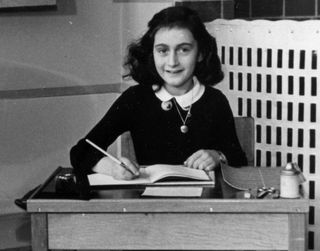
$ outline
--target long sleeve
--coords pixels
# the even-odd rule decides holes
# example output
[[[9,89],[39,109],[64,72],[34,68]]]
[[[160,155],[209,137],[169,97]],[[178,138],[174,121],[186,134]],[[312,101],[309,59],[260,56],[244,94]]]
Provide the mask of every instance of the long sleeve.
[[[113,143],[115,139],[125,131],[128,130],[128,126],[130,122],[130,106],[128,105],[130,102],[127,98],[127,94],[123,93],[114,103],[107,112],[104,116],[84,138],[80,139],[75,146],[73,146],[70,152],[70,160],[76,174],[84,173],[85,174],[91,173],[93,168],[96,164],[103,156],[103,154],[94,148],[85,141],[86,138],[90,140],[105,150]]]
[[[242,166],[247,165],[247,159],[245,154],[242,149],[237,136],[235,126],[234,117],[228,101],[223,94],[222,97],[219,101],[220,112],[219,115],[219,125],[221,152],[223,152],[227,159],[229,165],[234,166]]]

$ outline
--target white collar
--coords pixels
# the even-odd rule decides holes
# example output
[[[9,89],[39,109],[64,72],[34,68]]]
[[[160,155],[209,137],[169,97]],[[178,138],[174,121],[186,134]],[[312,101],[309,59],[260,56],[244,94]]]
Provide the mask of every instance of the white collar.
[[[178,96],[175,96],[171,94],[166,90],[164,86],[163,86],[154,94],[158,97],[157,98],[164,102],[169,100],[173,98],[175,98],[180,107],[184,109],[188,109],[189,106],[199,100],[203,94],[205,90],[205,88],[203,84],[201,84],[195,77],[193,78],[194,84],[193,88],[186,93],[182,95]]]

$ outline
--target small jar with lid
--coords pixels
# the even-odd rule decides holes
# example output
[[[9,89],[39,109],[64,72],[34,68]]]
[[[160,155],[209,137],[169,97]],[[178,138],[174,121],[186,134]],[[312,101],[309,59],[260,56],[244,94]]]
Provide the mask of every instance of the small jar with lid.
[[[300,196],[299,190],[300,184],[299,173],[300,175],[299,168],[295,165],[298,165],[295,163],[289,163],[281,170],[280,181],[280,197],[283,198],[299,198]]]

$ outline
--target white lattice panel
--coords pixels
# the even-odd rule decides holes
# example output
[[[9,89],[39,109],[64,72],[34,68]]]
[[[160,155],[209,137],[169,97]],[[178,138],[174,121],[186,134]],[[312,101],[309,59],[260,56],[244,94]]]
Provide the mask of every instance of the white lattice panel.
[[[277,21],[258,20],[254,21],[234,20],[216,20],[206,25],[210,32],[216,38],[225,76],[223,82],[217,86],[227,95],[235,116],[251,116],[255,118],[256,128],[255,149],[256,147],[255,160],[257,166],[283,166],[288,162],[297,162],[302,169],[307,179],[305,189],[311,201],[309,221],[309,250],[320,250],[320,171],[318,166],[320,162],[320,70],[320,60],[318,56],[320,51],[320,20],[298,21],[291,21],[287,20]]]

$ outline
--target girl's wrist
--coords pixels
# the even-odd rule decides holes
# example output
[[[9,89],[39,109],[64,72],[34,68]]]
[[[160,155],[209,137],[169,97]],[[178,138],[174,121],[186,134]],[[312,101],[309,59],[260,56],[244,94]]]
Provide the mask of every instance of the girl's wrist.
[[[227,158],[226,157],[221,151],[217,151],[217,152],[219,156],[219,161],[221,165],[221,163],[224,164],[228,164]]]

